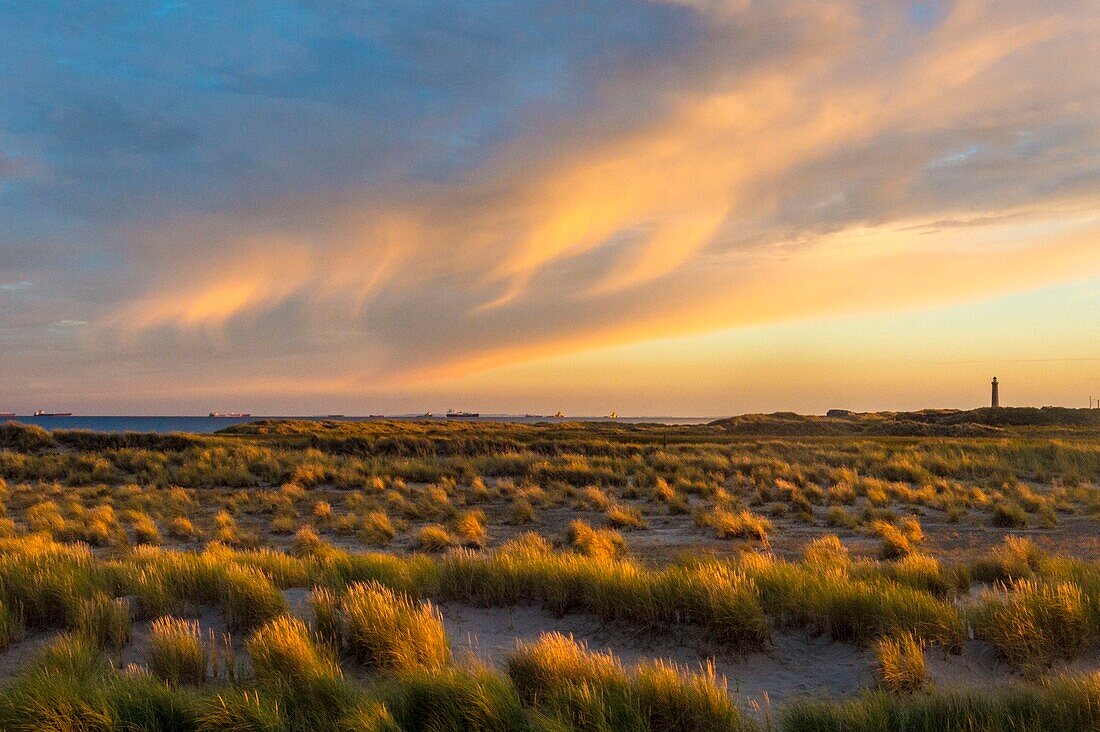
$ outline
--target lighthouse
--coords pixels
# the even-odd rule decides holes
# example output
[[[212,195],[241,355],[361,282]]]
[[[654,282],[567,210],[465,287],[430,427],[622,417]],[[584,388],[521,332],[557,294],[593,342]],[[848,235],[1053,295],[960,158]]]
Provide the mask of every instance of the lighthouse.
[[[991,385],[992,386],[991,403],[991,407],[995,408],[999,407],[999,400],[998,381],[996,377],[993,377]]]

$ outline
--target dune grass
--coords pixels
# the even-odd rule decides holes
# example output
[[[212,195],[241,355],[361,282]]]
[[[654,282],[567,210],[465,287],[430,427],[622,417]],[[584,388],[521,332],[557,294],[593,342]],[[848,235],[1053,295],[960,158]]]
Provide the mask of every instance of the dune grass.
[[[586,522],[576,519],[570,522],[567,532],[567,539],[570,545],[578,551],[588,557],[613,559],[625,555],[627,548],[626,543],[621,534],[611,529],[595,529]]]
[[[340,646],[351,658],[370,671],[381,673],[394,673],[419,670],[437,670],[450,662],[450,650],[440,614],[430,603],[419,602],[400,592],[396,592],[376,582],[351,585],[339,600],[339,618],[325,620],[322,634],[337,637]],[[314,608],[325,603],[322,595],[314,600]]]
[[[1000,732],[1043,732],[1055,730],[1100,730],[1100,679],[1094,676],[1056,679],[1044,685],[1010,685],[961,691],[898,695],[882,692],[866,694],[854,700],[843,702],[800,700],[793,702],[782,714],[781,728],[786,732]]]
[[[209,654],[197,622],[180,618],[164,617],[154,621],[152,625],[148,661],[150,670],[153,674],[170,683],[201,684],[205,678],[209,661]]]
[[[1059,658],[1072,658],[1094,639],[1086,601],[1080,587],[1070,582],[1048,583],[1019,579],[984,592],[970,616],[977,636],[989,641],[1005,659],[1029,676],[1037,676]]]
[[[924,644],[909,633],[903,633],[895,637],[882,637],[874,645],[879,680],[884,689],[897,693],[911,693],[919,690],[927,683],[928,675],[925,667]]]
[[[131,626],[132,620],[129,602],[121,598],[111,598],[101,592],[97,592],[91,597],[81,602],[77,609],[74,624],[76,633],[97,648],[103,648],[118,653],[131,638]]]
[[[529,644],[519,644],[507,659],[507,671],[522,700],[569,728],[606,730],[633,729],[698,731],[755,729],[730,700],[723,680],[717,679],[712,666],[694,673],[660,662],[648,662],[628,671],[615,656],[608,653],[591,652],[582,644],[559,634],[548,634]]]
[[[255,631],[249,639],[247,645],[256,678],[262,681],[276,681],[290,683],[297,683],[323,677],[339,677],[341,673],[337,663],[327,650],[316,643],[305,623],[299,619],[285,615],[269,621]]]

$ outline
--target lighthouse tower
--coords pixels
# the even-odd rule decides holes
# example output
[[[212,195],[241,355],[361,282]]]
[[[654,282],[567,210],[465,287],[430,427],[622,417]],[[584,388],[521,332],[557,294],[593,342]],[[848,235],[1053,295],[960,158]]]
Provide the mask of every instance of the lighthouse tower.
[[[992,384],[991,407],[995,408],[999,407],[999,400],[998,381],[996,377],[993,377]]]

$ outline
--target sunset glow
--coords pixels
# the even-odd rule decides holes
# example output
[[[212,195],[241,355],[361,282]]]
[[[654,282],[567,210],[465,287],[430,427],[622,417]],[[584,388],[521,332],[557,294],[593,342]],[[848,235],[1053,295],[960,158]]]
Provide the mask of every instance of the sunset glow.
[[[746,411],[968,407],[984,404],[989,377],[1002,377],[1005,403],[1086,405],[1100,390],[1100,9],[1096,2],[780,0],[671,1],[557,6],[553,3],[365,6],[172,3],[76,10],[20,4],[3,9],[0,63],[0,411],[29,411],[44,404],[86,413],[204,413],[217,407],[258,414],[416,412],[462,406],[486,412],[719,416]]]

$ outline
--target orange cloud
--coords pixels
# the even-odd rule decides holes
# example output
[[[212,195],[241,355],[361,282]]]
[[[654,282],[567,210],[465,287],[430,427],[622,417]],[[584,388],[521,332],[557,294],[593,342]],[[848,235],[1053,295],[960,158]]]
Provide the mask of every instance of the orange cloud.
[[[960,175],[948,178],[954,192],[936,191],[944,160],[988,137],[998,144],[1060,120],[1037,116],[1035,109],[1063,110],[1086,90],[1082,120],[1099,104],[1085,63],[1049,59],[1043,45],[1061,39],[1085,57],[1100,44],[1080,28],[1096,28],[1098,14],[1089,4],[1074,4],[1058,15],[1031,3],[960,0],[940,26],[902,48],[893,48],[891,29],[904,22],[904,8],[852,2],[790,2],[762,10],[750,2],[691,2],[712,32],[712,71],[670,88],[660,108],[590,134],[582,119],[536,139],[523,137],[462,180],[438,186],[402,186],[324,201],[309,199],[214,227],[215,246],[205,248],[200,273],[185,273],[170,256],[150,264],[154,282],[147,293],[115,314],[107,323],[137,334],[150,329],[211,330],[299,301],[321,331],[351,333],[382,354],[362,367],[389,384],[413,384],[582,349],[748,324],[862,311],[891,311],[995,295],[1100,272],[1099,227],[1079,212],[1096,209],[1096,193],[1061,189],[1067,163],[1056,155],[994,161],[996,185]],[[742,35],[770,30],[750,22],[758,11],[800,29],[800,45],[788,54],[723,74],[722,60],[737,58]],[[1054,181],[1036,200],[1010,176],[1027,165]],[[994,224],[931,232],[930,221],[988,216]],[[599,90],[610,104],[631,94],[611,78]],[[1057,69],[1071,75],[1078,84],[1045,84]]]

